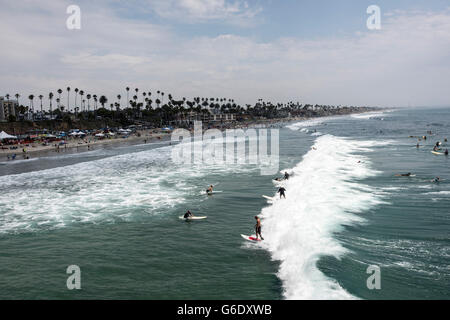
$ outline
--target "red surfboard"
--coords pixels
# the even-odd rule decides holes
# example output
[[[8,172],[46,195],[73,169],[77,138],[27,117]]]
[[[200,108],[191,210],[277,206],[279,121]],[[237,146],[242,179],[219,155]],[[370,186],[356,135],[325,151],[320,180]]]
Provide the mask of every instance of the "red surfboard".
[[[259,242],[262,240],[260,239],[255,238],[257,237],[251,236],[241,235],[243,238],[249,241],[255,242]]]

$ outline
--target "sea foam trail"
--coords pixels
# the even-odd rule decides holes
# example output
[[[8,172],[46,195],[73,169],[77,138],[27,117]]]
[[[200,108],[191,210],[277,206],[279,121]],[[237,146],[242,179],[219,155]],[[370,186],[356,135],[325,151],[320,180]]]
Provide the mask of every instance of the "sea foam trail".
[[[343,116],[330,116],[326,117],[323,117],[310,119],[297,122],[294,123],[285,127],[295,131],[298,130],[303,130],[303,132],[308,131],[304,128],[310,127],[314,127],[322,125],[323,123],[341,118]]]
[[[370,168],[370,161],[362,153],[371,151],[370,147],[381,144],[368,141],[356,141],[325,135],[316,140],[314,147],[292,171],[293,175],[285,184],[287,199],[278,200],[272,205],[262,210],[263,235],[266,239],[264,245],[270,252],[273,258],[281,262],[278,274],[283,283],[283,294],[286,299],[350,299],[355,298],[334,281],[323,274],[316,265],[321,256],[329,255],[339,258],[347,252],[333,236],[334,232],[338,232],[346,225],[358,223],[365,221],[356,213],[362,213],[382,202],[380,195],[373,193],[370,187],[361,183],[362,179],[378,174],[378,172]]]

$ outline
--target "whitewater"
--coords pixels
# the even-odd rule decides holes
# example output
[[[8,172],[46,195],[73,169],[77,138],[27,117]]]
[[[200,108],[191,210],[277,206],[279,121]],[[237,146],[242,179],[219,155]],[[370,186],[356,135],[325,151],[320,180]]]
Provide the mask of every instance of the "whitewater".
[[[371,169],[371,163],[364,154],[371,151],[370,147],[384,143],[369,141],[359,141],[341,138],[330,135],[325,135],[317,139],[314,145],[297,166],[286,171],[293,173],[291,178],[282,184],[286,190],[286,199],[278,200],[272,205],[263,209],[261,213],[265,242],[263,246],[270,252],[274,260],[280,261],[278,276],[283,281],[283,294],[286,299],[355,299],[334,280],[326,277],[317,267],[318,260],[324,256],[332,256],[338,259],[348,252],[332,235],[342,230],[344,226],[364,222],[363,213],[383,202],[380,194],[374,189],[362,183],[361,180],[379,174],[376,170]]]

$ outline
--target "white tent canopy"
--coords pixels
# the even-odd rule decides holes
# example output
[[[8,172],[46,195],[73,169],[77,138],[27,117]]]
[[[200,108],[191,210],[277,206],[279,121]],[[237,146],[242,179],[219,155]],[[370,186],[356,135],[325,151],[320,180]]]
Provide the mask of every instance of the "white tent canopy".
[[[17,139],[17,137],[15,136],[10,135],[3,131],[1,132],[0,133],[0,140],[7,139]]]
[[[71,136],[79,136],[86,135],[86,134],[80,131],[81,132],[74,132],[69,135]]]

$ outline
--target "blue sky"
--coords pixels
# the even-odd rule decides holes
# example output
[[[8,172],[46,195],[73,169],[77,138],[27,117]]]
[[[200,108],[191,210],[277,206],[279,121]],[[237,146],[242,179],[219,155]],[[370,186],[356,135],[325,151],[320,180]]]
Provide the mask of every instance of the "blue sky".
[[[268,41],[282,37],[297,37],[306,39],[335,36],[358,31],[365,31],[367,16],[366,11],[367,7],[374,4],[379,6],[385,14],[397,10],[412,11],[416,10],[427,11],[441,11],[450,7],[450,3],[446,0],[341,0],[337,1],[325,0],[248,0],[249,10],[253,9],[259,13],[245,25],[244,20],[237,24],[229,23],[226,19],[196,20],[192,21],[179,18],[162,17],[156,12],[151,10],[151,7],[143,12],[136,12],[136,4],[148,2],[133,1],[127,3],[111,4],[112,7],[120,8],[122,13],[132,19],[139,19],[152,23],[156,23],[174,28],[181,34],[188,36],[216,36],[230,33],[245,36],[251,36],[262,41]],[[240,1],[227,1],[234,4]]]
[[[450,55],[450,3],[446,0],[342,0],[338,1],[264,0],[135,0],[128,1],[108,0],[86,1],[22,0],[14,1],[0,0],[1,9],[0,14],[0,40],[4,46],[0,53],[0,95],[20,93],[25,97],[32,93],[45,95],[60,88],[77,87],[88,93],[108,95],[111,100],[128,86],[147,91],[162,90],[175,96],[214,96],[234,98],[242,104],[255,102],[259,98],[275,101],[299,101],[305,103],[396,106],[417,105],[450,105]],[[81,30],[67,30],[65,23],[67,18],[66,7],[75,3],[82,9]],[[366,29],[367,7],[374,4],[380,7],[382,15],[382,29],[378,31]]]

